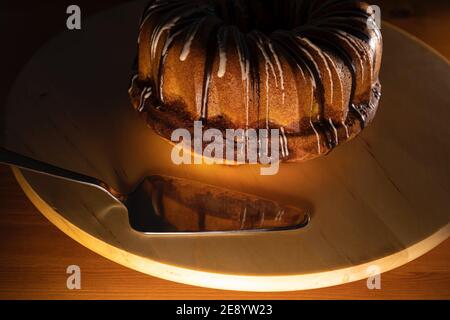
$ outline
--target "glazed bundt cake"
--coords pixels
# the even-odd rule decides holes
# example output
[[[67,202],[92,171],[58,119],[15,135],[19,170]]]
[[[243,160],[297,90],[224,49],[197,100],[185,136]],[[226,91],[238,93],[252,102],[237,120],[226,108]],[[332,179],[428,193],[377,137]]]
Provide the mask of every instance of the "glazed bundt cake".
[[[173,130],[179,128],[192,130],[194,121],[201,120],[204,128],[227,129],[276,128],[282,133],[281,158],[285,161],[308,160],[327,153],[338,145],[355,137],[374,118],[380,97],[379,73],[382,53],[382,36],[373,16],[372,7],[360,1],[326,0],[153,0],[145,10],[140,24],[136,69],[129,92],[133,106],[146,117],[148,124],[159,134],[169,140]]]

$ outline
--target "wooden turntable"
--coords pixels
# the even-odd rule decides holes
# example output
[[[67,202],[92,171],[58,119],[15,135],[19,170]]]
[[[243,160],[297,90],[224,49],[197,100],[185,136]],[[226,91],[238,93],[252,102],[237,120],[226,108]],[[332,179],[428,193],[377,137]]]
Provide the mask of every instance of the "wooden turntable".
[[[138,19],[146,1],[137,1],[112,9],[89,19],[80,31],[67,31],[54,38],[36,54],[19,75],[10,96],[4,120],[6,137],[5,147],[52,164],[97,177],[119,190],[128,191],[144,176],[152,174],[167,174],[225,187],[300,206],[307,204],[313,208],[312,222],[304,229],[271,233],[200,235],[146,235],[130,229],[126,211],[113,205],[106,196],[94,189],[38,174],[13,169],[17,180],[35,206],[63,232],[95,252],[127,267],[172,281],[213,288],[253,291],[281,291],[307,289],[336,285],[372,276],[373,265],[380,273],[390,270],[421,256],[450,236],[450,211],[448,207],[450,192],[450,133],[447,121],[450,117],[450,64],[430,48],[407,34],[385,23],[383,27],[385,50],[382,73],[383,96],[378,114],[373,124],[359,137],[320,159],[298,164],[283,164],[276,176],[260,176],[258,166],[175,166],[170,160],[171,146],[153,133],[131,108],[127,93],[132,61],[136,51],[136,36]]]

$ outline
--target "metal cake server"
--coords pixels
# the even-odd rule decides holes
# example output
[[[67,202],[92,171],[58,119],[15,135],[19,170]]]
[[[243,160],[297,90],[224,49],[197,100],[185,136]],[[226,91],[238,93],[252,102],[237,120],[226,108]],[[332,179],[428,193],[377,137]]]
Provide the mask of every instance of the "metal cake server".
[[[238,232],[261,231],[276,231],[298,229],[306,226],[311,218],[308,209],[281,205],[274,201],[190,180],[161,175],[155,175],[144,178],[131,194],[124,195],[110,187],[101,180],[42,162],[0,147],[0,162],[9,165],[93,187],[100,189],[111,196],[112,200],[126,207],[131,227],[139,232],[164,234],[187,233]]]

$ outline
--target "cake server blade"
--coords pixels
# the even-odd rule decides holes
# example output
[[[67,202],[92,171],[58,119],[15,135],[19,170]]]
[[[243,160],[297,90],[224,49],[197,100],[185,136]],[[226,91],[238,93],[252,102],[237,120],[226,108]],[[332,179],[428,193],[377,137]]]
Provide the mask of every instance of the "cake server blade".
[[[101,180],[49,164],[8,150],[0,146],[0,162],[9,165],[97,188],[109,194],[113,201],[127,208],[130,226],[137,231],[150,234],[217,233],[228,233],[262,231],[277,231],[298,229],[306,226],[310,220],[309,209],[279,204],[275,201],[191,180],[162,175],[154,175],[146,177],[130,194],[124,195],[110,187]]]

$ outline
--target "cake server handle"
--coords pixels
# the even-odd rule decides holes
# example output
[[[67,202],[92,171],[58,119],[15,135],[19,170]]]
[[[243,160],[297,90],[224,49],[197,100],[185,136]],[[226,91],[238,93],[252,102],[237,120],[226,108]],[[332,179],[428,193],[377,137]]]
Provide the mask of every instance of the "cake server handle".
[[[101,181],[95,178],[82,174],[58,167],[20,154],[6,149],[0,146],[0,163],[17,167],[31,171],[59,178],[61,178],[75,182],[82,183],[90,185],[95,185],[103,188]]]

